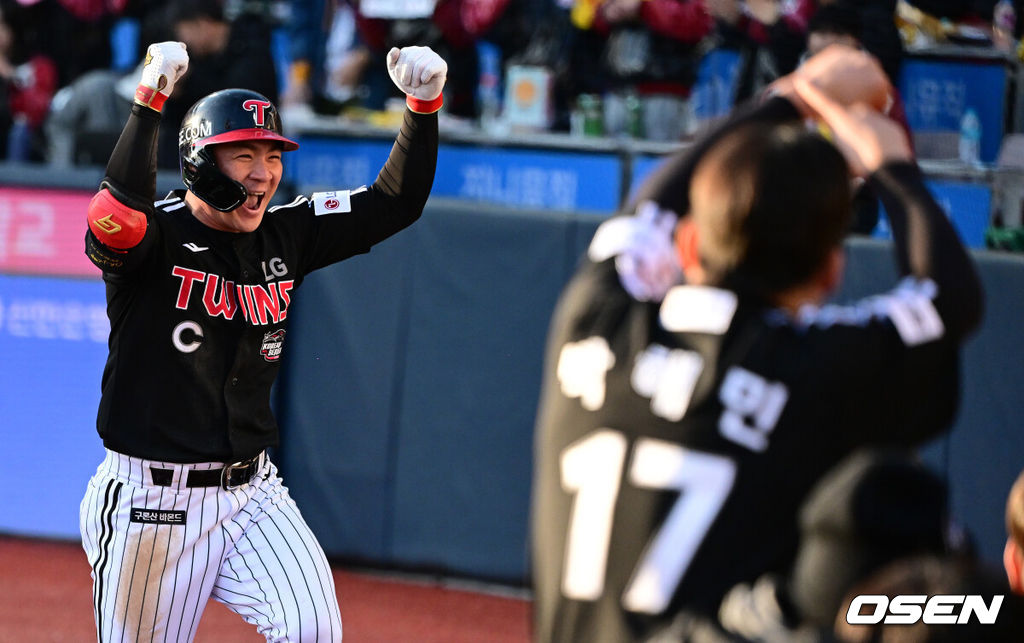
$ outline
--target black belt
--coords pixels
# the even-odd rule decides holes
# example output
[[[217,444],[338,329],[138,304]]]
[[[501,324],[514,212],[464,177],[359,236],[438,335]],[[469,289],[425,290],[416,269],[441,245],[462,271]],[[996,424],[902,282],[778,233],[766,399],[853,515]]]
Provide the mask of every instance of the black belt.
[[[249,459],[237,462],[222,468],[208,469],[191,469],[187,471],[185,485],[189,488],[212,487],[220,486],[228,490],[245,485],[258,473],[262,463],[262,452]],[[153,484],[159,486],[171,486],[173,481],[173,470],[155,467],[150,467]]]

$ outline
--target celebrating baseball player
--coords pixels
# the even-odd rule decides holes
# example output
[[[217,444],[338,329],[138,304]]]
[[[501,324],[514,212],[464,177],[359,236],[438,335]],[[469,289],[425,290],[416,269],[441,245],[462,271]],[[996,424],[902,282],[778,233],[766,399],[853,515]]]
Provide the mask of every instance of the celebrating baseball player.
[[[278,429],[270,408],[270,390],[288,342],[287,323],[289,303],[308,272],[364,252],[419,218],[432,186],[437,157],[437,124],[447,63],[428,47],[408,47],[386,54],[391,79],[407,96],[407,109],[394,146],[376,181],[370,186],[298,197],[286,205],[268,207],[282,178],[283,153],[299,147],[283,135],[277,108],[261,94],[237,88],[210,94],[191,107],[180,126],[179,151],[184,189],[155,201],[155,147],[162,105],[186,70],[189,58],[182,42],[151,44],[130,116],[109,161],[103,181],[87,212],[86,254],[104,273],[111,330],[97,425],[107,452],[81,503],[81,534],[92,572],[95,619],[99,640],[191,641],[209,597],[221,601],[271,641],[341,641],[342,627],[331,571],[322,550],[291,499],[265,449],[278,445]]]
[[[975,270],[952,225],[926,189],[902,128],[882,114],[887,83],[877,63],[861,52],[834,45],[778,86],[778,95],[740,111],[704,141],[670,159],[644,187],[636,214],[604,222],[594,237],[585,262],[563,294],[552,322],[537,429],[532,528],[536,641],[627,642],[663,634],[680,614],[693,613],[695,622],[714,620],[722,597],[733,585],[787,569],[797,544],[797,508],[815,481],[855,447],[868,444],[913,445],[948,428],[958,401],[958,348],[981,318],[981,287]],[[843,237],[851,212],[849,169],[866,178],[881,197],[892,222],[896,264],[903,278],[891,291],[849,306],[824,305],[843,272]],[[830,132],[831,142],[803,122],[812,117]],[[688,640],[684,621],[666,640]]]

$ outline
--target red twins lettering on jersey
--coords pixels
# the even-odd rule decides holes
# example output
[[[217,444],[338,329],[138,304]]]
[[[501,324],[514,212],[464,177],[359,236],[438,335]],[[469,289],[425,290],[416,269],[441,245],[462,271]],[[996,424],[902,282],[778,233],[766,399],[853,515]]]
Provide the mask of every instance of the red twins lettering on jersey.
[[[265,127],[265,110],[272,106],[269,101],[251,99],[243,102],[243,109],[253,112],[253,116],[256,127]]]
[[[193,293],[201,292],[200,298],[209,317],[221,316],[228,320],[232,319],[240,309],[245,320],[254,325],[267,325],[281,322],[287,318],[287,309],[290,303],[290,292],[294,287],[294,280],[284,280],[263,285],[237,284],[218,275],[174,265],[171,274],[181,280],[175,302],[175,308],[187,311],[193,298]],[[202,288],[192,288],[197,282],[203,284]]]

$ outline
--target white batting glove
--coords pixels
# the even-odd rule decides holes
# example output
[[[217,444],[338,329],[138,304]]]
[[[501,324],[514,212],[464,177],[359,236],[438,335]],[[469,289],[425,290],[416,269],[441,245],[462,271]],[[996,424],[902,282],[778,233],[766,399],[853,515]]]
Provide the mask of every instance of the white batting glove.
[[[160,112],[164,102],[172,92],[175,84],[186,72],[189,60],[185,43],[169,41],[149,45],[144,66],[135,96],[135,102]]]
[[[414,111],[420,113],[434,113],[442,106],[442,90],[446,81],[447,63],[436,53],[428,47],[411,46],[400,49],[392,48],[387,55],[387,66],[390,77],[398,88],[407,95],[407,105]]]

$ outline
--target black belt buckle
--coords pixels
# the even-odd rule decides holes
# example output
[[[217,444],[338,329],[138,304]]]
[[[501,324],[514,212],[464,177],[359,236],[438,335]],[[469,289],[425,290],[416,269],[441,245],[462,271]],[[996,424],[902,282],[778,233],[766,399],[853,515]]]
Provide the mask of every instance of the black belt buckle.
[[[262,454],[258,455],[245,461],[241,461],[225,466],[221,472],[221,487],[226,490],[230,490],[238,488],[248,483],[257,472]]]

